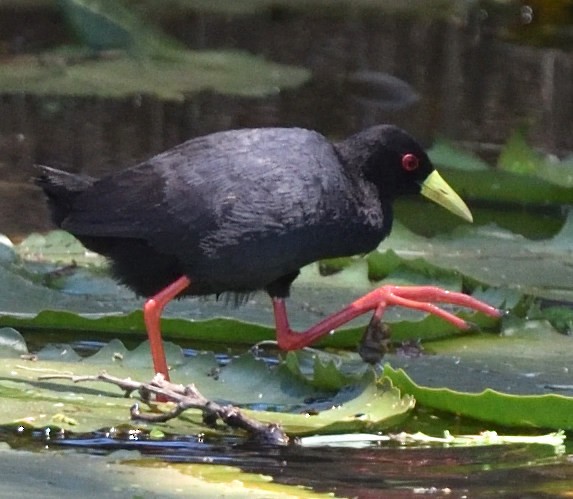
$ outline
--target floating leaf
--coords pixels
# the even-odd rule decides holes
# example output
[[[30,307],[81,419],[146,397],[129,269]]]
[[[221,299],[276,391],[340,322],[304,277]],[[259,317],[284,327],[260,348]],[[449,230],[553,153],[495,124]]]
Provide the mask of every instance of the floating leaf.
[[[76,452],[56,451],[57,441],[49,440],[51,452],[31,452],[0,447],[0,457],[3,471],[2,492],[6,497],[22,497],[22,493],[52,498],[61,497],[79,497],[92,495],[130,498],[151,497],[183,497],[192,491],[192,496],[206,498],[217,497],[236,498],[247,497],[255,499],[279,498],[284,499],[333,497],[329,494],[320,494],[299,485],[290,485],[275,483],[270,476],[257,473],[246,473],[238,467],[215,464],[209,464],[164,462],[152,457],[146,457],[137,451],[118,450],[105,455],[94,456]]]
[[[261,421],[280,424],[289,434],[321,433],[380,430],[403,419],[414,405],[412,397],[400,397],[400,393],[387,382],[378,383],[372,370],[368,370],[353,384],[346,385],[337,390],[326,390],[301,377],[293,374],[283,366],[271,367],[249,354],[242,355],[221,367],[211,353],[184,360],[176,346],[167,349],[168,362],[172,367],[171,376],[174,383],[194,383],[203,394],[209,398],[231,402],[243,406],[246,414]],[[99,354],[95,360],[81,359],[67,346],[51,345],[49,354],[40,352],[36,361],[21,360],[12,345],[13,331],[0,330],[0,337],[5,336],[8,340],[0,343],[0,355],[6,356],[0,366],[0,426],[23,423],[36,428],[54,426],[80,432],[90,431],[126,424],[150,430],[155,426],[148,423],[130,423],[129,410],[135,399],[124,397],[116,387],[100,382],[85,384],[74,384],[67,380],[38,378],[43,374],[66,373],[77,375],[94,375],[103,369],[115,376],[143,381],[151,379],[152,373],[148,344],[129,352],[117,341]],[[160,426],[163,432],[188,433],[207,430],[198,411],[190,410],[183,415]]]
[[[493,225],[478,227],[464,226],[447,235],[441,235],[430,239],[415,235],[402,226],[396,223],[392,233],[376,253],[369,254],[369,259],[376,268],[396,267],[402,264],[430,275],[451,275],[454,271],[472,280],[492,286],[504,287],[522,294],[529,294],[550,298],[573,301],[573,214],[570,214],[560,232],[552,239],[540,241],[533,241]],[[396,259],[396,254],[401,258],[402,262]],[[391,249],[394,253],[387,255]]]
[[[439,141],[429,152],[430,157],[440,169],[447,180],[465,199],[487,201],[495,204],[508,203],[520,206],[528,205],[557,205],[573,203],[573,162],[558,164],[554,161],[545,160],[539,153],[528,147],[518,131],[508,142],[499,159],[500,169],[489,168],[477,157],[459,149],[446,141]]]
[[[244,52],[229,50],[225,51],[185,51],[177,60],[167,59],[142,61],[118,57],[114,59],[87,59],[77,63],[67,63],[65,57],[45,55],[42,62],[35,59],[15,60],[1,64],[3,68],[0,74],[0,93],[20,92],[47,95],[122,97],[132,95],[151,94],[163,99],[181,101],[189,93],[210,90],[225,94],[252,97],[275,94],[282,88],[290,88],[304,83],[310,76],[306,69],[274,63]]]
[[[3,62],[3,69],[0,73],[0,91],[4,93],[21,92],[48,95],[122,97],[133,95],[151,94],[163,99],[182,101],[189,93],[209,90],[229,95],[262,96],[277,93],[280,89],[298,86],[310,78],[308,69],[274,63],[243,51],[233,50],[217,50],[194,51],[188,50],[138,19],[133,13],[115,1],[58,0],[59,5],[70,24],[89,49],[63,48],[50,52],[43,52],[41,57],[19,56]],[[92,51],[118,49],[125,51],[103,57],[94,57]]]
[[[403,392],[413,395],[419,404],[436,409],[502,425],[518,427],[529,426],[568,430],[573,429],[573,373],[570,369],[570,352],[573,347],[573,338],[558,333],[546,322],[510,318],[505,325],[502,336],[480,334],[443,340],[425,344],[428,351],[425,355],[412,359],[396,357],[387,358],[393,367],[386,365],[384,372]]]
[[[437,139],[434,143],[428,153],[433,163],[449,169],[468,171],[473,171],[492,172],[488,164],[476,156],[458,147],[451,142],[444,139]]]
[[[145,330],[141,312],[142,300],[101,272],[94,273],[82,267],[76,267],[59,282],[59,290],[48,289],[40,283],[46,280],[40,275],[58,273],[86,251],[74,244],[59,231],[45,238],[35,236],[18,247],[21,256],[41,261],[17,266],[0,267],[0,326],[9,326],[51,330],[100,332],[115,335],[119,333],[142,335]],[[187,299],[170,303],[164,314],[162,329],[165,337],[252,345],[257,342],[275,337],[271,306],[267,296],[261,293],[254,295],[245,303],[235,308],[223,300],[218,301],[213,297]],[[295,329],[303,330],[381,283],[371,282],[369,273],[379,275],[381,270],[372,270],[384,259],[352,259],[352,265],[331,276],[321,276],[316,264],[305,267],[293,287],[293,292],[288,304],[291,323]],[[385,320],[392,324],[392,333],[396,339],[437,337],[457,332],[453,326],[438,318],[393,307],[386,313]],[[458,275],[448,271],[426,272],[428,265],[421,269],[413,265],[411,274],[398,270],[392,274],[393,284],[419,284],[423,282],[461,290],[462,282]],[[318,344],[324,345],[355,348],[369,318],[365,316],[352,322],[333,335],[329,335]],[[478,314],[464,315],[484,327],[492,325],[492,321]],[[16,275],[26,269],[27,276]],[[502,305],[501,300],[491,305]]]
[[[567,430],[573,429],[573,399],[559,395],[525,396],[519,396],[502,393],[488,389],[478,394],[457,392],[446,388],[427,388],[414,383],[402,369],[394,370],[387,366],[384,372],[401,390],[414,396],[419,404],[460,415],[491,422],[501,425],[517,427],[560,428]]]

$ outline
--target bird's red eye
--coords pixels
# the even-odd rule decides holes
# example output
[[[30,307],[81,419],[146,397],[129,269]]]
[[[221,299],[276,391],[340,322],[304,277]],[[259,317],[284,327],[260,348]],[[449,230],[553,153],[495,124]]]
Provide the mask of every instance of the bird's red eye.
[[[419,160],[417,156],[413,154],[409,153],[408,154],[404,154],[402,157],[402,167],[407,171],[412,171],[418,168],[419,166]]]

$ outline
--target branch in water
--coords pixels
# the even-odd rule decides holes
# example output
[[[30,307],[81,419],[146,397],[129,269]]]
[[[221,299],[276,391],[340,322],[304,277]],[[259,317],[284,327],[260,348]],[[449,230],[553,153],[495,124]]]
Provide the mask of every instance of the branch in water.
[[[289,441],[288,437],[276,424],[265,424],[244,415],[238,407],[230,405],[221,405],[204,397],[197,389],[194,384],[187,385],[175,384],[165,380],[162,374],[156,374],[150,383],[146,383],[115,377],[104,372],[98,375],[88,376],[78,376],[62,374],[39,376],[41,380],[66,379],[75,383],[92,382],[104,382],[112,384],[124,390],[126,398],[137,390],[143,402],[150,402],[152,393],[166,400],[174,402],[176,406],[170,411],[159,414],[148,414],[140,412],[139,403],[132,406],[130,410],[131,418],[151,422],[165,422],[175,418],[188,409],[198,409],[202,411],[204,423],[213,426],[219,418],[231,428],[239,428],[247,432],[251,437],[260,443],[276,445],[286,445]]]

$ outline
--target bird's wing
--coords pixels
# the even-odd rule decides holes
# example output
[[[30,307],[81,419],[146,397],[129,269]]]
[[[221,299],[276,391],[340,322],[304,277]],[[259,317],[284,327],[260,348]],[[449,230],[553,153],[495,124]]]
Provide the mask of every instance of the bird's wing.
[[[298,129],[260,129],[217,133],[184,143],[137,166],[103,178],[74,200],[73,210],[62,225],[68,231],[83,236],[141,238],[149,241],[159,249],[172,252],[191,243],[213,236],[212,244],[232,244],[235,237],[254,238],[271,235],[291,227],[312,222],[313,216],[319,216],[320,205],[329,202],[323,195],[331,190],[343,190],[341,172],[331,168],[338,160],[330,143],[317,133]]]

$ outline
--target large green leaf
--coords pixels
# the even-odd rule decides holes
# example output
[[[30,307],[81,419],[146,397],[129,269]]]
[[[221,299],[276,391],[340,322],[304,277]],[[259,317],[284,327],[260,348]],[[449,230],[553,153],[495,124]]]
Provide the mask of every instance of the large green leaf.
[[[281,89],[300,85],[309,78],[309,72],[305,69],[273,63],[243,52],[230,50],[226,51],[186,51],[176,60],[168,59],[141,61],[136,59],[122,58],[94,60],[88,59],[72,64],[66,63],[66,55],[46,56],[48,62],[41,63],[35,59],[17,60],[3,63],[0,75],[0,91],[4,93],[21,92],[48,95],[122,97],[137,94],[151,94],[163,99],[182,100],[187,94],[204,90],[212,90],[219,93],[252,97],[273,94]]]
[[[431,159],[440,169],[449,183],[465,198],[472,200],[488,201],[496,204],[509,203],[521,206],[528,205],[557,205],[573,203],[573,166],[571,161],[561,163],[546,160],[538,153],[532,150],[525,142],[522,135],[516,134],[509,140],[500,157],[500,168],[496,169],[489,168],[484,162],[444,140],[439,140],[429,152]]]
[[[546,321],[530,321],[509,319],[500,337],[487,334],[473,335],[434,342],[427,344],[428,354],[412,359],[395,357],[390,359],[391,367],[387,365],[383,371],[402,391],[413,395],[418,403],[433,408],[506,426],[529,426],[573,430],[573,373],[570,368],[570,353],[573,346],[573,338],[557,333]],[[408,374],[399,368],[405,368]]]
[[[205,396],[221,401],[229,401],[244,407],[245,413],[263,422],[278,423],[290,434],[324,433],[380,430],[402,419],[414,405],[412,397],[400,397],[399,391],[386,382],[378,383],[372,370],[365,371],[355,382],[328,391],[314,386],[312,382],[282,365],[274,368],[248,354],[239,357],[224,366],[219,365],[212,354],[204,354],[185,360],[178,346],[168,345],[167,354],[173,383],[194,383]],[[20,356],[25,348],[24,340],[12,329],[2,329],[0,333],[0,353],[4,357],[0,367],[0,425],[24,424],[37,428],[52,426],[83,432],[129,424],[148,430],[155,426],[148,423],[129,423],[129,408],[134,402],[134,398],[125,398],[116,387],[100,382],[85,384],[73,384],[67,380],[42,380],[37,377],[43,374],[66,373],[77,375],[94,375],[103,370],[115,376],[145,381],[152,377],[148,344],[129,352],[117,339],[94,356],[81,360],[68,345],[52,346],[39,351],[35,361],[22,360]],[[181,417],[160,425],[164,432],[186,433],[210,431],[202,422],[199,412],[190,410]]]
[[[188,50],[139,19],[119,2],[111,0],[57,0],[62,12],[87,49],[66,47],[50,52],[43,52],[41,57],[21,56],[3,62],[0,74],[0,91],[48,95],[122,97],[132,95],[151,94],[167,100],[183,100],[188,93],[210,90],[225,94],[247,96],[262,96],[276,93],[281,89],[300,85],[310,78],[310,72],[303,68],[278,64],[242,51],[234,50],[214,50],[196,51]],[[114,56],[93,57],[93,51],[118,49]]]
[[[109,334],[142,334],[144,330],[141,309],[142,301],[99,270],[103,260],[88,252],[69,235],[57,231],[46,236],[32,235],[16,248],[26,261],[18,263],[13,258],[5,265],[0,267],[0,281],[6,285],[0,287],[0,325],[41,329],[80,331],[96,331]],[[269,299],[263,294],[255,294],[239,307],[211,298],[188,299],[171,303],[165,312],[162,327],[165,337],[251,344],[274,337],[274,326]],[[317,264],[306,267],[295,283],[288,305],[291,324],[295,329],[304,329],[323,318],[327,314],[339,309],[380,284],[371,282],[369,275],[376,264],[374,260],[357,259],[341,272],[327,276],[320,275]],[[433,316],[395,308],[389,310],[385,318],[391,325],[396,339],[437,337],[457,332],[454,327]],[[393,283],[410,284],[424,282],[461,290],[462,280],[450,272],[440,272],[430,276],[393,272]],[[355,347],[369,318],[365,316],[351,323],[336,334],[327,336],[320,345]],[[468,314],[467,318],[483,326],[492,326],[492,321],[478,314]],[[497,306],[504,305],[504,298],[494,292],[482,297]],[[52,285],[57,283],[58,289],[50,289],[42,284],[47,275]],[[88,268],[67,267],[71,262],[84,263]]]
[[[380,247],[378,252],[372,253],[369,258],[373,269],[382,269],[382,275],[403,265],[430,276],[455,272],[479,282],[523,293],[573,302],[573,226],[573,214],[569,214],[567,220],[559,233],[551,239],[540,241],[533,241],[493,225],[478,227],[465,226],[457,229],[450,234],[437,236],[431,239],[415,235],[399,224],[395,224],[392,234]]]
[[[522,427],[553,428],[573,430],[573,398],[559,395],[527,396],[521,396],[508,394],[489,389],[477,394],[459,392],[446,388],[430,388],[414,383],[403,369],[395,370],[387,366],[384,371],[385,376],[389,377],[401,390],[414,396],[418,403],[432,408],[505,426]]]

